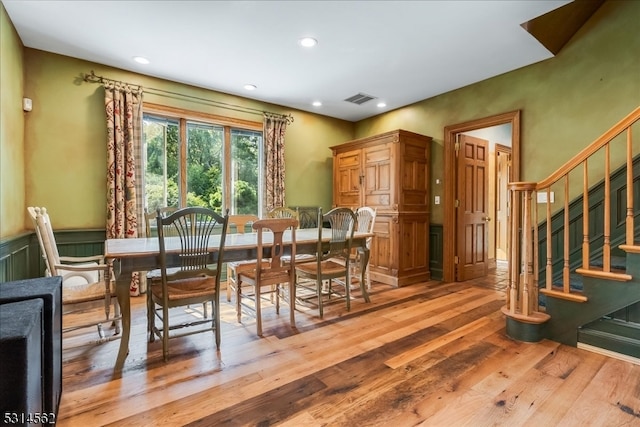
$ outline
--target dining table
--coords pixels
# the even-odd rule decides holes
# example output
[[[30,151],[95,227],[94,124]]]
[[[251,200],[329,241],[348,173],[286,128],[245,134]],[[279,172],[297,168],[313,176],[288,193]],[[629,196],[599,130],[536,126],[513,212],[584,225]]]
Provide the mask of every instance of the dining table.
[[[157,237],[143,237],[139,238],[107,239],[105,243],[105,259],[113,264],[116,295],[120,307],[122,324],[120,344],[114,370],[117,375],[121,373],[128,353],[131,328],[130,285],[133,273],[149,271],[160,268],[159,251],[159,241]],[[252,260],[257,258],[257,233],[227,233],[223,250],[223,262]],[[296,229],[296,254],[316,254],[320,232],[317,228]],[[366,296],[365,271],[369,258],[369,250],[367,246],[367,238],[372,237],[372,233],[355,231],[352,240],[352,248],[360,253],[361,288]],[[167,237],[165,243],[167,258],[167,267],[175,267],[179,265],[180,242],[178,237]],[[210,241],[211,264],[216,263],[219,255],[220,235],[212,235]],[[328,248],[332,235],[331,228],[322,228],[322,246]],[[267,253],[261,255],[268,258],[270,248],[268,232],[263,238],[263,245]],[[285,253],[292,240],[292,234],[289,230],[284,236]]]

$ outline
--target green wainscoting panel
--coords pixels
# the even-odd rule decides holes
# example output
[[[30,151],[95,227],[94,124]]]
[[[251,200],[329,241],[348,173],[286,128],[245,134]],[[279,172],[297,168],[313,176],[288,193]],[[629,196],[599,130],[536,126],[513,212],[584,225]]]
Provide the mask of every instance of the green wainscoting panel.
[[[38,241],[35,232],[31,232],[13,237],[0,242],[0,282],[29,279],[44,276],[45,266],[42,258]],[[60,256],[87,256],[103,254],[106,235],[105,229],[91,230],[67,230],[54,232]]]
[[[443,276],[443,253],[444,249],[443,228],[443,224],[430,224],[429,241],[430,248],[429,249],[430,261],[429,259],[430,266],[431,278],[434,280],[442,280]]]
[[[38,271],[39,253],[37,239],[34,247],[33,243],[34,233],[25,233],[0,242],[0,282],[4,282],[22,279],[32,278],[34,273]]]
[[[610,206],[612,255],[625,256],[617,247],[625,242],[626,192],[626,167],[622,167],[611,174],[611,201]],[[597,259],[602,256],[602,246],[604,242],[604,181],[592,186],[589,192],[589,217],[590,259]],[[579,197],[569,204],[569,258],[571,271],[581,266],[582,258],[583,222],[583,197]],[[558,281],[562,274],[564,243],[564,208],[554,214],[551,219],[552,235],[552,264],[554,281]],[[547,224],[545,220],[539,226],[539,270],[540,286],[545,286],[546,249],[547,241],[546,234]],[[633,188],[634,200],[640,200],[640,157],[636,157],[633,162],[634,176]],[[640,229],[640,205],[636,203],[634,209],[634,215],[637,235]]]

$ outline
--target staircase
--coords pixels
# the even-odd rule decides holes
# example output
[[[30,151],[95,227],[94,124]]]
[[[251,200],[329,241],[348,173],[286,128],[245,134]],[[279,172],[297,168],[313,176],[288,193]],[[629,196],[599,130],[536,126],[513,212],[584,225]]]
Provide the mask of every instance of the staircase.
[[[542,182],[509,182],[510,224],[509,282],[506,305],[502,310],[507,318],[507,334],[518,340],[533,341],[546,338],[574,346],[579,344],[604,348],[640,358],[640,241],[636,239],[640,206],[633,198],[640,199],[640,165],[633,150],[632,131],[634,125],[640,132],[640,106]],[[621,184],[615,182],[612,189],[611,163],[620,166]],[[590,188],[588,175],[603,180],[601,184]],[[579,200],[578,209],[570,209],[570,200]],[[555,194],[556,207],[551,203]]]
[[[551,317],[545,326],[544,336],[551,339],[569,345],[576,346],[579,341],[590,345],[604,348],[626,354],[630,352],[616,350],[613,345],[617,341],[611,336],[618,333],[621,337],[619,341],[624,341],[624,335],[635,331],[635,336],[640,339],[640,328],[632,330],[633,324],[626,325],[620,318],[614,318],[614,314],[640,302],[640,253],[629,252],[626,256],[626,267],[623,273],[632,277],[627,281],[613,280],[604,278],[584,276],[581,281],[583,290],[574,292],[584,295],[586,301],[578,302],[568,299],[547,296],[546,303],[546,313]],[[640,356],[640,341],[638,341],[635,352]],[[613,346],[605,345],[608,339]]]

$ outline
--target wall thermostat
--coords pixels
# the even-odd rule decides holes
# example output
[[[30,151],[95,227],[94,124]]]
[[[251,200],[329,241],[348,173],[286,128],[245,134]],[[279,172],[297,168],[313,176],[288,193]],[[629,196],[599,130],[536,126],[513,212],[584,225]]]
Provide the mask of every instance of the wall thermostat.
[[[29,98],[23,98],[23,110],[26,112],[30,112],[32,109],[32,100]]]

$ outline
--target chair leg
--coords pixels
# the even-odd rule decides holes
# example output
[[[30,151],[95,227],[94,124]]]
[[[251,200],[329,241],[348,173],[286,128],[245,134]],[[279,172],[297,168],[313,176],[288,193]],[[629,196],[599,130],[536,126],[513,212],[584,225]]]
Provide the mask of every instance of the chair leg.
[[[165,362],[168,361],[169,351],[168,353],[169,342],[168,344],[169,336],[169,321],[168,308],[165,304],[163,307],[163,320],[162,318],[163,324],[162,336],[163,344],[163,357]]]
[[[106,282],[105,294],[104,305],[105,315],[105,319],[109,321],[110,313],[111,297],[111,293],[110,284]]]
[[[147,327],[149,335],[148,342],[155,342],[155,333],[154,331],[155,327],[155,321],[154,304],[152,299],[150,287],[147,290]]]
[[[289,283],[289,294],[290,324],[293,329],[295,326],[295,288],[296,288],[295,284],[295,280],[290,280]]]
[[[121,333],[121,322],[122,324],[120,306],[117,300],[114,303],[114,315],[117,320],[114,320],[115,331],[115,335],[117,335]]]
[[[346,278],[345,294],[347,311],[350,311],[351,293],[350,295],[351,285],[351,278],[350,274],[349,269],[347,269],[346,274]]]
[[[261,304],[261,288],[256,284],[254,287],[255,310],[256,316],[257,335],[262,337]]]
[[[323,316],[323,298],[322,293],[323,283],[322,281],[318,276],[316,286],[317,286],[318,306],[319,314],[319,316],[322,320]]]
[[[367,287],[363,281],[361,281],[360,285],[360,289],[364,298],[365,302],[369,303],[370,301],[369,295],[367,289]],[[369,285],[369,290],[370,288],[370,283]]]
[[[211,311],[212,325],[214,328],[214,333],[216,349],[219,350],[220,348],[220,338],[221,334],[220,329],[220,322],[219,299],[220,298],[216,297],[211,300]]]
[[[235,301],[237,318],[238,323],[241,323],[241,297],[242,291],[241,282],[236,281],[235,287],[236,293],[236,303]]]
[[[227,302],[231,302],[231,294],[233,287],[234,289],[233,282],[234,282],[233,271],[231,268],[227,267],[227,277],[226,292]]]

